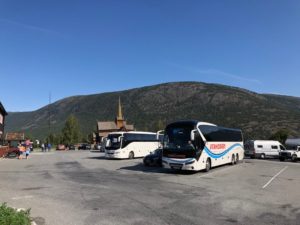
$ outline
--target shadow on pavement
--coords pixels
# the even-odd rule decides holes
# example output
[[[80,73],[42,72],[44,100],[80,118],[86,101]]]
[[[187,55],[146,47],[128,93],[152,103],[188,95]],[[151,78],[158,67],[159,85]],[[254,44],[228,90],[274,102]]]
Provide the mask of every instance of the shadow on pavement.
[[[147,173],[167,174],[172,174],[177,175],[175,174],[186,175],[191,175],[196,173],[198,173],[194,171],[190,171],[174,170],[168,169],[157,166],[158,167],[148,167],[143,165],[145,164],[141,163],[137,163],[136,165],[123,167],[117,170],[122,170],[137,171]]]
[[[96,156],[92,157],[88,157],[85,159],[91,159],[104,160],[108,160],[104,157],[106,156]]]
[[[103,153],[105,152],[101,152],[98,150],[90,150],[91,153]]]

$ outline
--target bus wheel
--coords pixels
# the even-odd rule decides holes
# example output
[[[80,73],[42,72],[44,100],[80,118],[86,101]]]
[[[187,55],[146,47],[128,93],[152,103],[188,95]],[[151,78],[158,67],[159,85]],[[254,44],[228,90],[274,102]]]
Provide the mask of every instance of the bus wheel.
[[[236,156],[235,164],[238,164],[239,162],[239,155],[237,153]]]
[[[293,162],[296,162],[297,160],[297,156],[296,155],[292,155],[292,158],[291,158]]]
[[[131,151],[129,154],[129,159],[133,159],[134,157],[134,153]]]
[[[205,172],[208,172],[210,170],[211,166],[211,161],[209,157],[206,162]]]
[[[262,159],[265,159],[265,154],[264,153],[260,155],[261,160]]]
[[[234,165],[235,163],[235,155],[233,153],[231,161],[231,165]]]

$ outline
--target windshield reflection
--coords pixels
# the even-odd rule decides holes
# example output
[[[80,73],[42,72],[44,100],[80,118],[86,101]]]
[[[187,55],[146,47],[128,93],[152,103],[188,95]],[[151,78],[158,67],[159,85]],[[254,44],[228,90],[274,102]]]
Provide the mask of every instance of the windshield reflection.
[[[185,150],[191,150],[196,148],[194,146],[190,139],[191,131],[193,130],[193,126],[188,125],[186,124],[182,124],[184,125],[172,126],[167,128],[166,131],[164,138],[164,142],[163,143],[164,149]]]
[[[110,134],[109,136],[108,134],[107,140],[110,140],[110,144],[111,142],[110,146],[106,147],[107,150],[115,150],[120,148],[121,146],[121,142],[119,140],[119,136],[120,138],[121,134]]]

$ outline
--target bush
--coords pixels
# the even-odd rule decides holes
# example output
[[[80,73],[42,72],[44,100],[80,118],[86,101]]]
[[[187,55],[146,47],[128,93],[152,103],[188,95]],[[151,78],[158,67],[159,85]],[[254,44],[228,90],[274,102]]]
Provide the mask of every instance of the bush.
[[[283,144],[285,144],[285,142],[289,135],[290,131],[289,131],[285,129],[280,129],[282,130],[278,130],[276,133],[272,134],[272,136],[268,139],[272,140],[276,140]]]
[[[31,224],[30,213],[30,209],[29,209],[25,211],[16,212],[18,211],[14,209],[7,206],[6,203],[3,203],[0,207],[0,224],[3,225],[29,225]]]

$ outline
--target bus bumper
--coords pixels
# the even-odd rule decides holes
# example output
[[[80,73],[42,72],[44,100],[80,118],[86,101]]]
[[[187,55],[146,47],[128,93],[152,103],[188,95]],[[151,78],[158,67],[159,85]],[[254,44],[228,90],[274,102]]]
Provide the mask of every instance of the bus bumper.
[[[121,157],[122,159],[121,154],[110,153],[106,153],[105,156],[105,158],[112,159],[121,159]]]
[[[164,168],[166,168],[176,170],[191,170],[189,171],[199,170],[196,166],[195,164],[196,160],[192,158],[182,160],[174,159],[167,159],[163,158],[162,160],[162,164]]]

